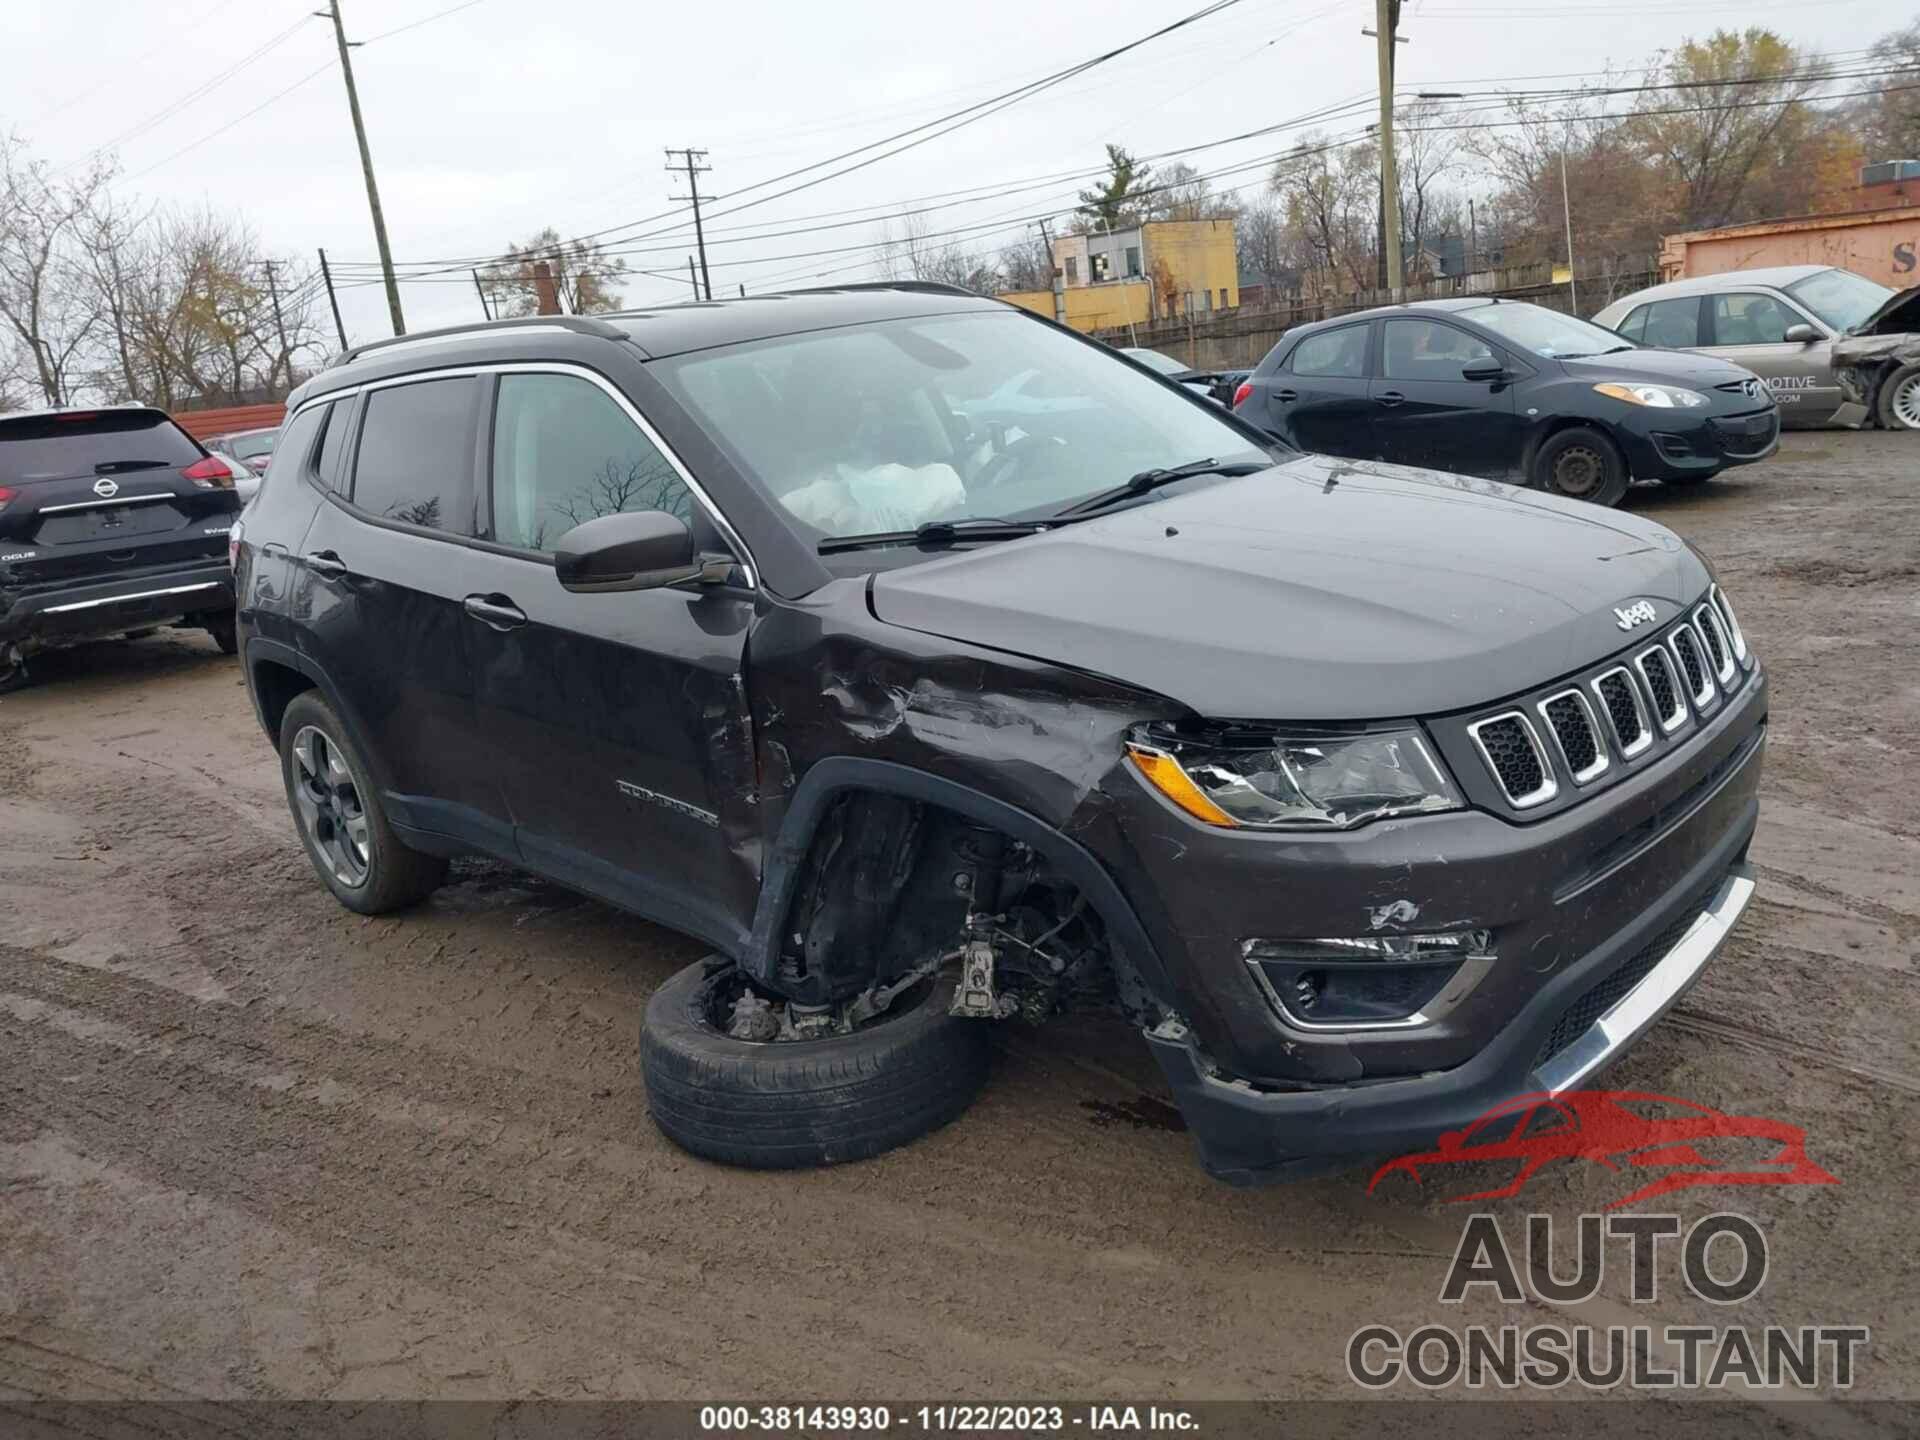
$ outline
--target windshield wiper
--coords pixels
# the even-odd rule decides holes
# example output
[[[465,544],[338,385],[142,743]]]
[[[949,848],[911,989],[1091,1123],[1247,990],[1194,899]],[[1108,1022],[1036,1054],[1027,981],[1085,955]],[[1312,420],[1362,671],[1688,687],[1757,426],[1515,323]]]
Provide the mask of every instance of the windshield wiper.
[[[1122,484],[1094,494],[1058,512],[1054,519],[1069,518],[1105,508],[1170,483],[1200,475],[1243,476],[1272,467],[1273,461],[1222,462],[1210,457],[1171,467],[1153,468],[1139,472]]]
[[[949,544],[961,541],[991,541],[1024,537],[1050,528],[1047,521],[1020,521],[983,518],[926,521],[913,529],[829,537],[818,542],[816,549],[819,554],[830,554],[866,548],[916,544]]]

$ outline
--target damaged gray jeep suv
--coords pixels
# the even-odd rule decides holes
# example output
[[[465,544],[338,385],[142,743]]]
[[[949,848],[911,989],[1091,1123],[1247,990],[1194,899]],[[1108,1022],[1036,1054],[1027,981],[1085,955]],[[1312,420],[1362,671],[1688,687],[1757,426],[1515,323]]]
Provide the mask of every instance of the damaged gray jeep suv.
[[[1656,523],[1483,480],[1297,454],[1141,366],[1032,314],[941,286],[887,285],[474,327],[365,346],[302,386],[234,550],[244,671],[312,865],[343,905],[375,913],[422,899],[462,853],[496,857],[698,937],[717,953],[656,989],[641,1029],[648,1106],[671,1138],[704,1157],[763,1167],[871,1156],[954,1118],[984,1083],[992,1022],[1035,1024],[1095,1006],[1127,1016],[1159,1061],[1210,1172],[1240,1184],[1428,1141],[1513,1094],[1576,1088],[1644,1031],[1700,973],[1745,905],[1768,699],[1765,679],[1707,562]]]

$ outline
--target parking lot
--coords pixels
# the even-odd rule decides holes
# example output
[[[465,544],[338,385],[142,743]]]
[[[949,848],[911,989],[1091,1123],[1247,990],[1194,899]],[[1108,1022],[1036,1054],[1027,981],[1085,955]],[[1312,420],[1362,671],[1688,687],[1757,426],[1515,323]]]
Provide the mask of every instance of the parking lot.
[[[1116,1021],[1002,1028],[992,1084],[960,1122],[879,1160],[811,1173],[751,1173],[707,1165],[672,1148],[648,1123],[635,1036],[647,995],[699,952],[692,941],[496,866],[470,863],[422,910],[372,921],[345,912],[316,883],[288,820],[276,762],[252,718],[237,669],[198,631],[49,655],[34,686],[0,706],[0,1272],[0,1393],[117,1397],[947,1397],[1332,1398],[1354,1394],[1344,1351],[1359,1325],[1515,1318],[1484,1297],[1443,1308],[1437,1296],[1464,1217],[1445,1178],[1366,1193],[1367,1168],[1285,1188],[1234,1192],[1201,1174],[1144,1047]],[[1920,451],[1909,434],[1790,434],[1778,458],[1691,490],[1638,486],[1626,504],[1695,540],[1712,559],[1772,677],[1773,707],[1755,901],[1725,954],[1606,1083],[1796,1124],[1839,1186],[1685,1191],[1659,1202],[1686,1218],[1735,1208],[1764,1227],[1772,1269],[1743,1316],[1755,1323],[1870,1325],[1852,1392],[1827,1403],[1913,1395],[1920,1362],[1911,1222],[1919,1131],[1920,727]],[[1594,1300],[1526,1320],[1727,1323],[1669,1275],[1652,1305],[1631,1303],[1623,1265]],[[1490,1210],[1574,1217],[1624,1193],[1609,1171],[1559,1166]]]

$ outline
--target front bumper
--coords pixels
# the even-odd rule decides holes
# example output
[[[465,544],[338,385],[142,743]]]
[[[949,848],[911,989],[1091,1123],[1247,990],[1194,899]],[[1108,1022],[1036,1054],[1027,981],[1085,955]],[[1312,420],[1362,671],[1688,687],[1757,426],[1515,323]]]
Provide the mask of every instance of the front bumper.
[[[12,643],[28,650],[158,625],[190,615],[233,611],[234,599],[233,576],[223,557],[102,579],[95,577],[0,591],[0,643]]]
[[[1221,831],[1170,814],[1150,796],[1123,823],[1130,851],[1115,858],[1176,990],[1170,1002],[1184,1023],[1148,1035],[1213,1172],[1239,1180],[1284,1173],[1307,1157],[1360,1154],[1425,1142],[1513,1093],[1574,1084],[1633,1040],[1673,998],[1665,990],[1678,969],[1696,972],[1714,948],[1685,933],[1710,908],[1722,930],[1745,901],[1743,886],[1715,899],[1742,863],[1757,820],[1768,686],[1758,667],[1712,708],[1606,784],[1539,818],[1504,819],[1483,807],[1310,836]],[[1492,931],[1495,960],[1467,990],[1405,1025],[1311,1030],[1281,1013],[1242,950],[1247,937],[1406,934],[1463,929]],[[1686,939],[1691,960],[1669,964],[1665,957]]]
[[[1453,1070],[1353,1087],[1285,1092],[1262,1091],[1218,1072],[1182,1026],[1165,1024],[1145,1037],[1165,1072],[1209,1173],[1231,1184],[1253,1184],[1333,1169],[1333,1157],[1378,1154],[1428,1145],[1440,1132],[1464,1127],[1505,1100],[1520,1094],[1574,1090],[1618,1057],[1687,991],[1721,947],[1753,894],[1754,882],[1744,860],[1750,825],[1671,888],[1677,899],[1657,908],[1621,937],[1548,983],[1485,1051]],[[1597,1007],[1594,1018],[1560,1043],[1555,1031]],[[1640,979],[1615,997],[1609,987],[1617,975],[1643,972]]]
[[[1636,478],[1668,479],[1710,476],[1727,467],[1754,463],[1776,453],[1780,440],[1780,418],[1777,406],[1727,414],[1706,414],[1675,410],[1643,410],[1617,426],[1630,474]]]

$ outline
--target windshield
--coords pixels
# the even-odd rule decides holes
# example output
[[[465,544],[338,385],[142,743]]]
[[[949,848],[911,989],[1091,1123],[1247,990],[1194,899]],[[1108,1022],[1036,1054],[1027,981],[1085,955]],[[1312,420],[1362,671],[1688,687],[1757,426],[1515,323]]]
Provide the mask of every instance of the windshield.
[[[1835,332],[1847,330],[1863,322],[1886,302],[1895,292],[1889,288],[1849,271],[1835,268],[1821,271],[1785,288]]]
[[[745,344],[652,363],[650,367],[688,407],[719,446],[814,539],[910,529],[932,520],[1049,517],[1071,503],[1154,468],[1179,466],[1200,459],[1271,462],[1271,456],[1212,407],[1166,388],[1105,352],[1008,309],[882,322]]]
[[[1575,358],[1633,347],[1618,334],[1573,317],[1530,304],[1503,302],[1473,307],[1460,313],[1532,354],[1548,358]]]
[[[1184,372],[1190,367],[1160,352],[1138,347],[1123,347],[1121,353],[1146,366],[1164,375],[1169,375]]]

